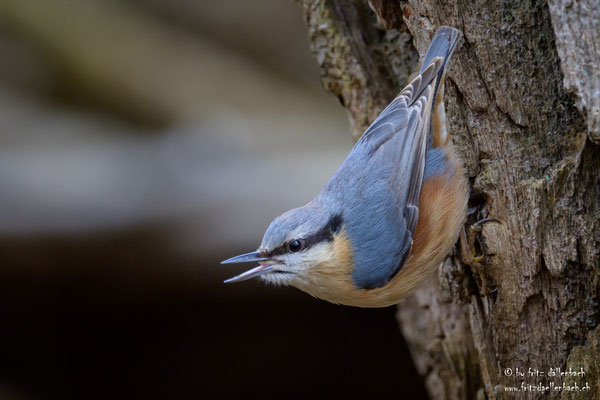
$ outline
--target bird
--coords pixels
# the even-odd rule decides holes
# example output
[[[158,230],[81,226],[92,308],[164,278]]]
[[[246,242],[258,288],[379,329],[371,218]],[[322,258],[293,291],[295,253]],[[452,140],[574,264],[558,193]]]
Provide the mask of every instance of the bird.
[[[222,264],[257,262],[258,266],[230,279],[224,283],[238,282],[257,277],[268,283],[295,287],[315,297],[332,303],[365,308],[387,307],[401,302],[416,290],[438,267],[455,244],[465,220],[469,190],[465,170],[448,133],[444,100],[444,83],[448,64],[461,34],[456,28],[444,26],[437,30],[424,57],[417,75],[381,113],[358,140],[339,168],[316,197],[304,206],[287,211],[270,222],[258,250],[225,260]]]

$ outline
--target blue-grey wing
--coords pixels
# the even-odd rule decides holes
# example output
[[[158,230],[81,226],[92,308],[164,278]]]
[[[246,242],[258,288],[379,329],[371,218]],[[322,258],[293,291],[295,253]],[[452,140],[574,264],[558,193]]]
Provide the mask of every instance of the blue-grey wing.
[[[419,217],[419,199],[425,170],[431,125],[432,106],[447,63],[458,40],[459,32],[453,28],[441,27],[433,39],[419,74],[381,114],[366,131],[322,193],[322,206],[331,208],[338,213],[341,204],[344,211],[343,219],[354,250],[354,267],[352,278],[358,287],[366,289],[384,286],[397,273],[409,256]]]
[[[350,197],[357,200],[353,206],[347,207],[352,215],[346,225],[353,240],[355,263],[353,279],[357,286],[363,288],[373,288],[385,285],[400,269],[409,255],[419,216],[419,199],[424,174],[428,141],[431,124],[431,114],[436,82],[443,64],[443,58],[436,58],[418,77],[413,80],[373,123],[357,143],[346,162],[359,164],[364,169],[354,171],[354,177],[357,181],[356,190]]]

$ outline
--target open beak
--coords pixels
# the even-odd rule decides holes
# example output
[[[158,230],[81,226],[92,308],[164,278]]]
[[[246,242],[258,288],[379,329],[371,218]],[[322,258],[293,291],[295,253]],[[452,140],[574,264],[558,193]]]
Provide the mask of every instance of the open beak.
[[[249,270],[241,274],[229,279],[225,280],[224,283],[228,283],[239,282],[247,280],[261,275],[270,272],[274,267],[267,265],[260,265],[257,267]],[[256,262],[265,261],[269,259],[261,255],[259,251],[253,252],[241,255],[222,261],[221,264],[228,264],[250,262]]]

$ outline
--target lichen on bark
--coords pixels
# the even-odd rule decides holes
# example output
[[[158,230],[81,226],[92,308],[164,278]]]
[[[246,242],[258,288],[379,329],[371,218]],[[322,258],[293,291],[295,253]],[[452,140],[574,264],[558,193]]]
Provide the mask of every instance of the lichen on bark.
[[[316,60],[321,68],[321,80],[325,89],[337,97],[342,105],[348,110],[354,139],[358,138],[383,109],[397,94],[406,81],[417,60],[417,56],[408,33],[395,31],[386,31],[376,25],[376,18],[364,1],[339,2],[324,0],[302,2],[304,17],[308,30],[312,50]]]

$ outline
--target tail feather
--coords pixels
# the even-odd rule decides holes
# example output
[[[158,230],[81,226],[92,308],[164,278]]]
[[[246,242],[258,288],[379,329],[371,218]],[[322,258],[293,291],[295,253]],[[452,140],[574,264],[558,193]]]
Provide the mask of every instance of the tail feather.
[[[421,66],[420,73],[422,73],[431,63],[436,57],[442,57],[444,60],[442,71],[444,70],[446,65],[450,59],[460,35],[459,31],[457,29],[446,26],[442,26],[437,31],[429,47]]]
[[[420,74],[431,64],[435,63],[437,58],[442,58],[443,62],[442,66],[439,70],[437,79],[434,88],[434,104],[431,122],[431,133],[429,147],[438,147],[443,145],[448,141],[449,137],[446,126],[445,108],[443,100],[444,88],[443,84],[445,76],[446,67],[453,53],[461,33],[455,28],[444,26],[438,29],[429,47],[421,66]]]

